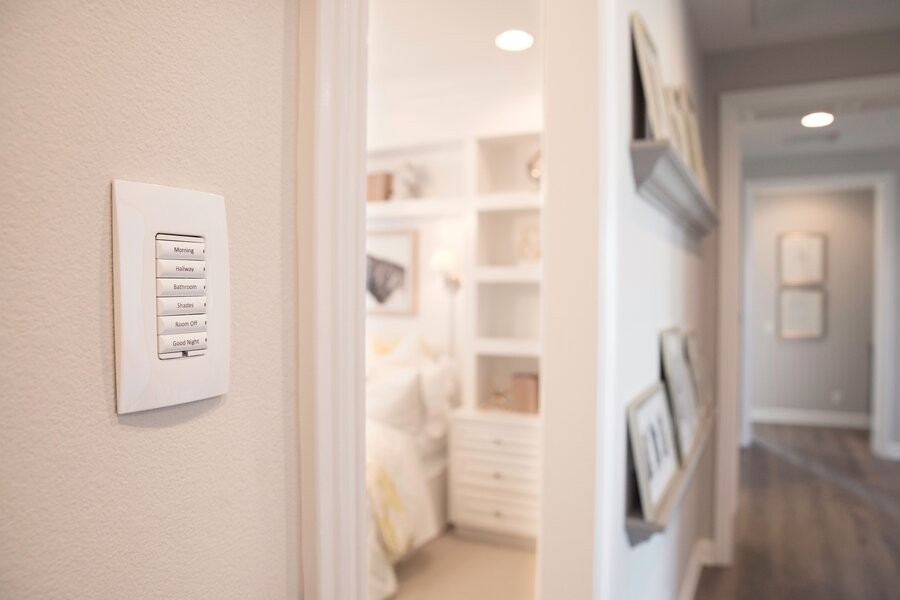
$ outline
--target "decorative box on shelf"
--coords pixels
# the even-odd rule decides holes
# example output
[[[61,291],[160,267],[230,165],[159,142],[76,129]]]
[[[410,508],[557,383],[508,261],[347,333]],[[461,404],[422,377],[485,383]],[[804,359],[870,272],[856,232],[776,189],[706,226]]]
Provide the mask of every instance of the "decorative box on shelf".
[[[463,410],[455,413],[451,419],[450,440],[450,519],[460,533],[479,536],[500,541],[533,543],[537,533],[540,471],[539,420],[538,415],[485,410]]]

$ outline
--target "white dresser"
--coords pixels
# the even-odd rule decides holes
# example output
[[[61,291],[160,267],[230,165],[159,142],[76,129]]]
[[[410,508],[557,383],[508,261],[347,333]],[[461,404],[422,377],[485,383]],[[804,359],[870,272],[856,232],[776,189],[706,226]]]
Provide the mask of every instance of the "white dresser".
[[[532,540],[536,537],[539,509],[540,454],[539,417],[534,415],[493,411],[468,411],[456,412],[451,419],[450,442],[450,521],[462,532]]]

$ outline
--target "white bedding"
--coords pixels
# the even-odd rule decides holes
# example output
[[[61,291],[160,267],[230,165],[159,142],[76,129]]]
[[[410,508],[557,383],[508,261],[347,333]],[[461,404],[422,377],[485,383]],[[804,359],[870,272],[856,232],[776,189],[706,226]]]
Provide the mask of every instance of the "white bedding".
[[[397,585],[392,566],[422,544],[436,536],[446,524],[446,445],[448,415],[456,400],[458,386],[456,370],[451,359],[430,356],[418,350],[425,346],[417,339],[402,343],[389,355],[367,365],[366,414],[367,489],[369,500],[369,599],[376,600],[392,597]]]

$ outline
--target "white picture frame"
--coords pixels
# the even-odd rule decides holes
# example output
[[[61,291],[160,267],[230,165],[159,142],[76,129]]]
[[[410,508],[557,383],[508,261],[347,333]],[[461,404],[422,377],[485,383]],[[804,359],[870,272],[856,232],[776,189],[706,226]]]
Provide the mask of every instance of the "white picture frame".
[[[644,22],[639,13],[633,12],[630,18],[633,44],[645,106],[647,121],[651,130],[646,134],[647,139],[671,139],[671,133],[667,110],[667,105],[656,48]]]
[[[823,338],[825,334],[825,293],[823,289],[797,288],[786,287],[780,291],[779,308],[780,338],[788,340],[807,340]]]
[[[657,383],[630,404],[628,410],[628,420],[630,444],[635,470],[643,518],[647,521],[654,521],[657,517],[661,506],[665,499],[680,468],[668,399],[664,387],[661,383]]]
[[[379,315],[398,315],[413,316],[417,313],[418,303],[418,233],[412,229],[401,231],[374,231],[367,234],[366,310],[368,314]]]
[[[666,387],[671,406],[680,456],[685,460],[693,449],[699,424],[698,405],[694,380],[686,357],[684,336],[677,327],[663,331],[660,335],[660,343],[663,373]]]
[[[824,284],[826,277],[826,248],[827,240],[825,235],[820,233],[800,232],[788,232],[779,235],[779,275],[781,286],[792,286],[819,285]]]

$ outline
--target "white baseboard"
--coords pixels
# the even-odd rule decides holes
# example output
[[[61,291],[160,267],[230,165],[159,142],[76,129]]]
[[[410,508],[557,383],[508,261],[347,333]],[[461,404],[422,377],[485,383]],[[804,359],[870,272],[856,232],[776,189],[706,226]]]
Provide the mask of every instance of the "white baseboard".
[[[877,452],[877,455],[881,458],[892,460],[900,461],[900,442],[890,442],[884,445],[886,446]]]
[[[871,417],[868,413],[855,413],[830,410],[802,409],[775,407],[752,407],[752,422],[757,423],[765,423],[812,426],[859,429],[869,429]]]
[[[705,565],[712,564],[714,559],[714,544],[711,539],[701,538],[694,543],[677,596],[678,600],[693,600],[699,583],[702,570]]]

